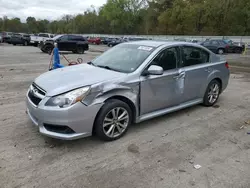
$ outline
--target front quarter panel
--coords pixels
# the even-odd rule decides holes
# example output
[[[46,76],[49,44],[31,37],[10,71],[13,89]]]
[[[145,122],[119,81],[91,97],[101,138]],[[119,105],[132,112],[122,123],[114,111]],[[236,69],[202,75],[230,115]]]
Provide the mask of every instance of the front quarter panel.
[[[136,110],[135,114],[137,118],[139,114],[138,100],[139,102],[139,82],[130,83],[122,82],[114,82],[112,83],[108,82],[110,83],[105,83],[93,85],[91,88],[91,93],[87,96],[83,102],[86,105],[91,105],[104,104],[106,100],[116,97],[123,97],[132,102]]]

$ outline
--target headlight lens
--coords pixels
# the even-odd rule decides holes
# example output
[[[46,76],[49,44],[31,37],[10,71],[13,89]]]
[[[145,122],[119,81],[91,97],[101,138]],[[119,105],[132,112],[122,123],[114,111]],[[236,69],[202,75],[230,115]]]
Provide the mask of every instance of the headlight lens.
[[[74,104],[83,100],[88,94],[90,90],[90,87],[83,87],[69,92],[61,95],[56,96],[51,98],[46,102],[45,106],[59,106],[57,107],[63,108],[68,107]]]

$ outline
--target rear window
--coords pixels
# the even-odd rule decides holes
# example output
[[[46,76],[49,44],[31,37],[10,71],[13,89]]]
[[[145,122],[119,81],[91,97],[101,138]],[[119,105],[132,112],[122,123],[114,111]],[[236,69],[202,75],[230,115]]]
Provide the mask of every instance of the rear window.
[[[49,38],[49,35],[47,34],[39,34],[38,36],[42,37],[46,37]]]

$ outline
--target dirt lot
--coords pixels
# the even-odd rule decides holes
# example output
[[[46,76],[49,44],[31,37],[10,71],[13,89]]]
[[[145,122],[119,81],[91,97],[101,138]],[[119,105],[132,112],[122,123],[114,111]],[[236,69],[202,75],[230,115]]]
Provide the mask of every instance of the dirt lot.
[[[74,141],[61,141],[45,137],[39,134],[37,128],[32,125],[25,112],[25,94],[29,85],[33,79],[48,69],[49,56],[40,52],[38,48],[33,47],[11,46],[0,46],[0,162],[0,188],[31,188],[35,187],[46,188],[71,187],[110,188],[187,188],[192,187],[203,188],[250,188],[250,135],[246,135],[250,128],[250,73],[240,73],[240,71],[249,70],[240,66],[244,65],[248,66],[249,60],[238,62],[242,56],[232,55],[226,57],[240,68],[232,70],[237,74],[232,74],[228,88],[222,95],[217,105],[211,108],[207,108],[200,105],[145,122],[131,127],[126,136],[114,142],[104,143],[93,137]],[[98,55],[100,50],[105,50],[107,47],[91,46],[92,51],[82,55],[67,54],[68,59],[74,60],[78,57],[83,57],[85,62]],[[193,166],[197,164],[203,166],[197,170]]]

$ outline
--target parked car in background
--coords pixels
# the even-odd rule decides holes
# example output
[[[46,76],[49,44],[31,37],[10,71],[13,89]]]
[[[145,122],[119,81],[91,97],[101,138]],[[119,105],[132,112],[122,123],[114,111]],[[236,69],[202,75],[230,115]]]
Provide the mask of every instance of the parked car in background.
[[[11,32],[2,32],[1,34],[2,38],[2,42],[6,43],[10,43],[10,39],[13,33]]]
[[[13,33],[10,39],[10,44],[11,44],[15,45],[20,44],[24,46],[26,46],[30,44],[30,35],[23,33]]]
[[[231,40],[222,40],[225,42],[229,45],[229,52],[234,53],[242,53],[245,49],[245,44],[241,42],[234,42]]]
[[[231,53],[242,53],[243,49],[242,46],[238,46],[231,43],[229,43],[221,39],[222,40],[217,39],[215,40],[212,39],[205,41],[201,43],[201,45],[207,48],[213,52],[218,54]]]
[[[54,37],[54,35],[49,33],[41,33],[37,34],[33,36],[31,36],[31,38],[30,43],[35,46],[38,46],[39,43],[43,41],[45,41]]]
[[[112,47],[124,42],[125,42],[127,41],[121,38],[116,38],[114,39],[107,44],[107,46]]]
[[[102,39],[102,44],[108,45],[107,44],[109,43],[113,40],[115,39],[110,37],[104,37],[106,38]]]
[[[213,106],[217,101],[220,95],[227,87],[230,74],[227,62],[207,49],[199,45],[191,43],[181,42],[141,41],[120,44],[112,48],[90,62],[86,64],[76,65],[54,70],[43,74],[34,80],[27,92],[27,114],[42,134],[55,138],[69,140],[90,136],[95,133],[100,139],[108,141],[115,140],[123,136],[127,131],[132,123],[137,123],[201,103],[206,106]]]
[[[59,51],[72,51],[73,53],[77,53],[82,54],[89,49],[89,47],[87,39],[82,36],[78,35],[57,35],[57,36],[51,39],[44,41],[45,42],[41,41],[39,44],[39,48],[40,48],[42,52],[47,53],[51,53],[54,47],[54,43],[57,43]]]
[[[97,45],[101,44],[101,39],[98,37],[90,37],[89,39],[88,37],[88,42],[91,44],[97,44]]]

